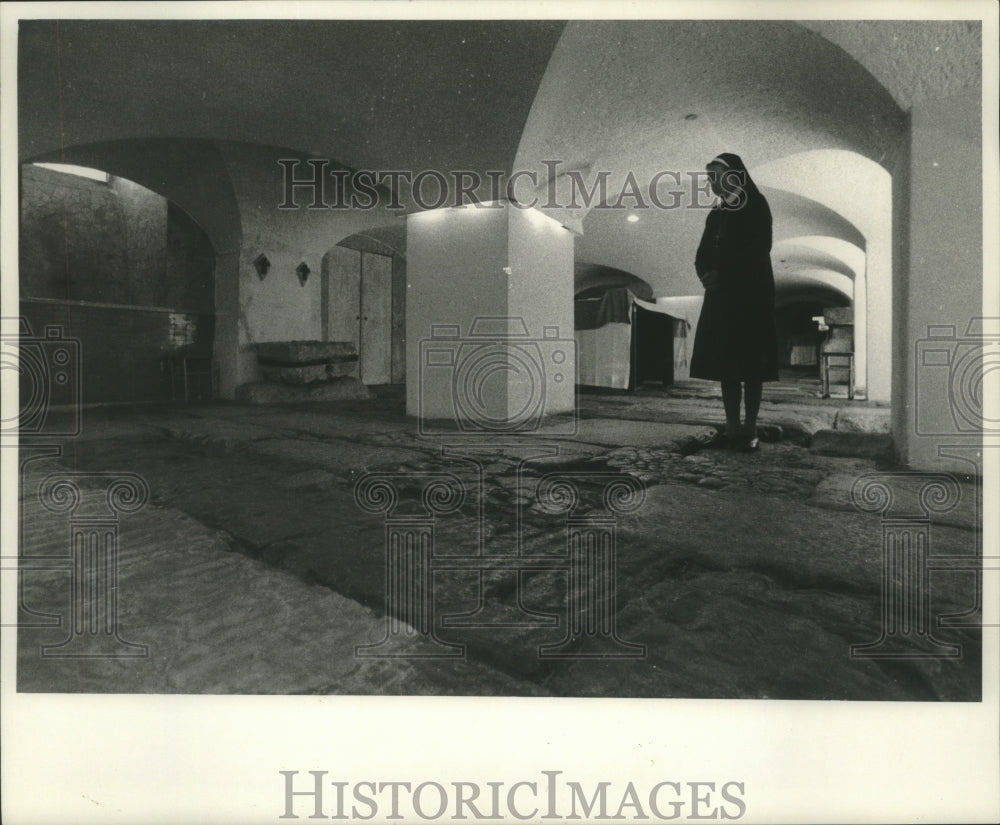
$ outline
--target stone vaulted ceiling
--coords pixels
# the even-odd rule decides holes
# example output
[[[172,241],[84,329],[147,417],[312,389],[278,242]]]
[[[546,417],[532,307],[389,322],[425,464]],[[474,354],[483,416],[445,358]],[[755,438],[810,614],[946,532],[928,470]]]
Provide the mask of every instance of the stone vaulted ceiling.
[[[534,94],[564,24],[550,21],[91,21],[74,21],[22,21],[19,42],[19,117],[21,157],[28,158],[66,146],[129,138],[186,138],[243,141],[283,147],[333,159],[356,169],[510,169]]]
[[[19,36],[19,141],[22,160],[85,152],[80,147],[102,145],[93,155],[113,164],[114,145],[164,146],[162,163],[147,151],[145,180],[163,180],[163,190],[184,190],[184,165],[169,148],[170,141],[230,141],[282,147],[356,168],[500,171],[537,168],[541,160],[554,159],[586,176],[606,169],[619,184],[628,171],[643,181],[660,170],[694,171],[719,151],[736,151],[754,168],[774,168],[786,158],[819,151],[857,153],[859,175],[872,163],[890,167],[908,106],[924,98],[979,86],[981,68],[979,24],[957,21],[503,21],[68,21],[21,21]],[[560,219],[578,232],[577,262],[625,271],[651,284],[656,296],[698,292],[691,265],[704,218],[703,209],[646,210],[630,225],[620,210],[563,210]],[[775,239],[809,236],[864,249],[858,219],[810,191],[808,184],[789,190],[766,188],[775,216]],[[829,271],[843,276],[844,266],[799,244],[782,249],[784,281],[798,284],[803,273]]]

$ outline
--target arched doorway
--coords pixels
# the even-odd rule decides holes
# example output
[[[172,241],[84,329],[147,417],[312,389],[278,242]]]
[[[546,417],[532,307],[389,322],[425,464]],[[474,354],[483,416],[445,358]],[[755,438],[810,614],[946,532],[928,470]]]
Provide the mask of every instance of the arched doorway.
[[[358,232],[341,241],[324,255],[322,263],[321,306],[321,333],[323,341],[348,341],[354,345],[358,353],[359,379],[368,386],[404,383],[406,374],[405,340],[406,268],[405,243],[405,225],[401,223]]]

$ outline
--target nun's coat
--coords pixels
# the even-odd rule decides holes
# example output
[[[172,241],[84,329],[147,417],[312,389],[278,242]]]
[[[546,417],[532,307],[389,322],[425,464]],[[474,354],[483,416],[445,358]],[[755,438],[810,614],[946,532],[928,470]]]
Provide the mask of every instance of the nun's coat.
[[[730,168],[743,173],[746,183],[740,201],[735,207],[722,202],[710,211],[695,260],[695,267],[700,280],[712,269],[718,272],[718,285],[707,288],[695,336],[690,368],[690,377],[721,381],[777,381],[777,348],[774,318],[774,280],[770,257],[772,238],[772,217],[767,201],[750,179],[737,155],[723,154]]]

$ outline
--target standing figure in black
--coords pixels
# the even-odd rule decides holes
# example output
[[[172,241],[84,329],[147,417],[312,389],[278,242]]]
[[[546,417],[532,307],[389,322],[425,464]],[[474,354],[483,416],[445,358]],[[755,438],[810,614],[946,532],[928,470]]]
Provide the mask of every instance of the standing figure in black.
[[[705,289],[704,301],[696,332],[690,368],[691,377],[720,381],[726,418],[725,439],[727,444],[754,451],[759,447],[756,428],[764,381],[777,381],[777,350],[774,320],[774,280],[770,257],[772,237],[772,218],[768,203],[751,179],[739,155],[723,152],[706,166],[712,191],[720,200],[708,215],[705,228],[696,256],[696,272]],[[740,422],[741,397],[745,402],[745,420]]]

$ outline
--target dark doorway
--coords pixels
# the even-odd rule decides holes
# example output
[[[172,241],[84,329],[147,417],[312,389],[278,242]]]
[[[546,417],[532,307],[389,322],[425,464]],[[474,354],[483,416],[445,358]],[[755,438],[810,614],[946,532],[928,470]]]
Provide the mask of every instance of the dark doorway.
[[[637,304],[633,304],[633,328],[631,354],[632,363],[630,389],[637,388],[647,381],[660,382],[666,387],[674,383],[674,365],[673,342],[675,318],[663,313],[646,310]]]

